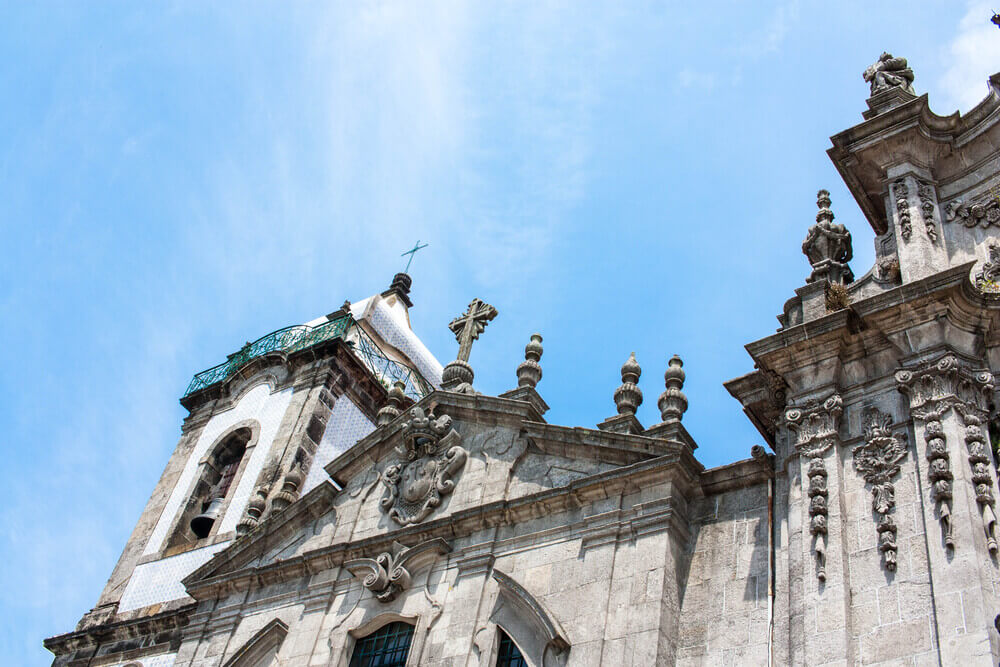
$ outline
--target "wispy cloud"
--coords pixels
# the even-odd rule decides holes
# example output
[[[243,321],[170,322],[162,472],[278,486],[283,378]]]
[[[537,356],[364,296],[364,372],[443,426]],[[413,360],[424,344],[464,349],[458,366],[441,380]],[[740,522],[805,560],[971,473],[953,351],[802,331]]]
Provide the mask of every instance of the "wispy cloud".
[[[938,85],[944,95],[941,101],[941,114],[955,108],[965,112],[978,104],[986,95],[986,81],[990,75],[1000,70],[1000,30],[989,21],[992,11],[988,3],[976,2],[971,4],[959,24],[957,33],[946,48],[945,60],[950,63]]]
[[[798,0],[793,0],[778,6],[772,11],[767,20],[761,27],[748,32],[741,48],[742,53],[747,57],[756,58],[778,51],[790,31],[798,21],[800,12]]]
[[[716,77],[714,73],[697,71],[689,67],[685,67],[677,73],[677,83],[683,88],[690,88],[699,89],[703,91],[710,91],[716,86]]]

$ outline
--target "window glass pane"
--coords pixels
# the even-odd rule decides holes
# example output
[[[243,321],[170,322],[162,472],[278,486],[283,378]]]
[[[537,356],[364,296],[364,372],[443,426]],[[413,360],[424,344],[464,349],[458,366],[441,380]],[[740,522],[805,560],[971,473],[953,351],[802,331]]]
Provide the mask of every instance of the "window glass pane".
[[[350,662],[350,667],[403,667],[407,659],[413,632],[413,626],[402,622],[395,622],[384,626],[375,632],[357,641]]]
[[[527,667],[527,664],[517,646],[504,631],[500,629],[500,640],[498,650],[497,667]]]

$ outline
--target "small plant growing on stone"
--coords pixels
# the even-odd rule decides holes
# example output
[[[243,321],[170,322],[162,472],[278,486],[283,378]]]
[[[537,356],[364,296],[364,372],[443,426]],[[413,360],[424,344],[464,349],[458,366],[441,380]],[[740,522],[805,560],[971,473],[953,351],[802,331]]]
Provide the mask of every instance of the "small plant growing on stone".
[[[846,286],[838,283],[831,283],[826,287],[825,303],[827,312],[834,312],[849,307],[850,302],[848,292]]]

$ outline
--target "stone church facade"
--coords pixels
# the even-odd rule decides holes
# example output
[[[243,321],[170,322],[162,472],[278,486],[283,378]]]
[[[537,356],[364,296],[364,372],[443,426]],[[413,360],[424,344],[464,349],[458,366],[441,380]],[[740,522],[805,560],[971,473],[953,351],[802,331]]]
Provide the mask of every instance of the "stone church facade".
[[[385,292],[247,344],[218,366],[197,375],[180,401],[188,411],[177,446],[100,598],[73,631],[44,641],[58,665],[156,667],[310,665],[817,665],[821,664],[994,665],[1000,660],[998,559],[995,380],[1000,362],[1000,74],[990,77],[988,97],[968,113],[938,117],[914,91],[906,60],[885,54],[863,76],[872,88],[863,122],[833,137],[829,155],[875,232],[875,265],[859,279],[852,276],[850,233],[834,220],[827,191],[819,191],[817,216],[802,245],[813,272],[782,309],[777,332],[747,346],[754,371],[725,383],[768,445],[755,446],[747,459],[708,470],[697,461],[697,443],[681,422],[687,406],[682,363],[676,356],[667,363],[658,424],[645,427],[637,420],[639,365],[630,357],[614,397],[618,413],[592,428],[549,424],[541,394],[543,339],[533,334],[508,392],[490,397],[476,391],[469,351],[497,311],[477,298],[450,326],[460,346],[456,360],[442,367],[409,327],[410,278],[399,273]]]

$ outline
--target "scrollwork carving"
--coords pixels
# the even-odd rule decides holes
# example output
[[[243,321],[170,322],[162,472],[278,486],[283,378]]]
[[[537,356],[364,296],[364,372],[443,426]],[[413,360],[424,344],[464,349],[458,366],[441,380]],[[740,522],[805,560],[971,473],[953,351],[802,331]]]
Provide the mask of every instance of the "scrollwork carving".
[[[436,538],[409,548],[394,540],[389,551],[378,554],[375,558],[360,558],[345,562],[344,567],[361,580],[363,587],[373,592],[378,600],[385,603],[393,600],[402,592],[410,587],[413,575],[419,568],[432,562],[437,556],[451,551],[448,545],[442,538]]]
[[[452,420],[447,414],[437,418],[431,413],[425,413],[423,409],[416,407],[410,411],[410,419],[404,423],[401,433],[403,442],[394,450],[398,460],[385,468],[381,476],[387,491],[380,501],[380,508],[399,524],[405,526],[423,521],[442,501],[442,497],[451,493],[456,485],[454,478],[464,467],[468,455],[466,450],[460,446],[461,438],[451,426]]]
[[[861,473],[867,483],[871,484],[873,497],[872,508],[879,517],[877,528],[879,535],[879,548],[883,555],[886,569],[894,572],[896,568],[896,527],[889,515],[895,506],[895,490],[892,480],[900,471],[900,462],[906,457],[906,448],[901,439],[892,434],[892,417],[873,408],[866,412],[864,419],[864,430],[865,442],[855,447],[853,451],[855,468]]]

